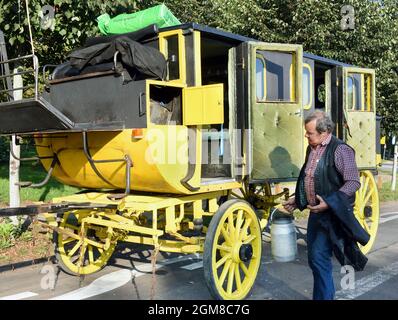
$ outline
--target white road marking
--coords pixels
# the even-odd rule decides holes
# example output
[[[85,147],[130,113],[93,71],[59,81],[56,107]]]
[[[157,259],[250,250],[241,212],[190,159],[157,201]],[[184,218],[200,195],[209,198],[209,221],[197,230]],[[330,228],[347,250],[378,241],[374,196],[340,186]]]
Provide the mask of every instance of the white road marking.
[[[397,216],[393,216],[388,218],[380,218],[379,224],[380,224],[393,220],[398,219],[398,214]]]
[[[182,256],[174,257],[176,258],[167,259],[157,262],[161,265],[167,265],[178,262],[182,261],[193,260],[201,259],[203,255],[199,254],[189,254],[191,255]]]
[[[393,220],[398,219],[398,212],[386,212],[381,215],[379,220],[379,224],[385,223],[385,222]],[[383,217],[385,216],[390,216],[388,217]]]
[[[381,215],[384,216],[385,215],[398,214],[398,211],[394,211],[396,212],[385,212]]]
[[[339,290],[336,294],[336,299],[341,300],[351,300],[356,298],[366,293],[395,276],[398,275],[398,261],[380,269],[374,273],[370,275],[355,281],[355,289],[351,290]]]
[[[31,292],[27,291],[29,292],[24,292],[8,296],[2,297],[0,297],[0,300],[19,300],[32,297],[38,295],[37,293]]]
[[[191,271],[194,270],[198,269],[203,267],[203,261],[198,261],[200,262],[196,262],[185,266],[180,267],[183,269]]]
[[[173,258],[160,261],[156,264],[156,269],[160,269],[164,266],[175,263],[191,260],[196,260],[201,258],[201,255],[197,254],[192,254],[190,255],[184,256],[180,256]],[[145,264],[137,266],[137,270],[133,270],[132,272],[135,277],[137,277],[143,275],[148,274],[148,272],[152,272],[152,266],[149,262],[148,264]]]
[[[126,284],[131,280],[131,271],[126,269],[122,269],[105,275],[95,280],[89,285],[70,292],[50,299],[51,300],[81,300],[107,292],[113,290]]]
[[[137,277],[145,275],[152,271],[152,267],[151,263],[146,263],[141,265],[138,265],[136,270],[129,270],[127,269],[119,270],[103,276],[95,280],[89,285],[51,299],[49,300],[80,300],[89,298],[121,287],[131,281],[132,276]],[[156,264],[156,270],[161,268],[167,265],[184,261],[196,259],[201,256],[195,254],[184,256],[179,256],[175,258],[167,259],[160,261]]]

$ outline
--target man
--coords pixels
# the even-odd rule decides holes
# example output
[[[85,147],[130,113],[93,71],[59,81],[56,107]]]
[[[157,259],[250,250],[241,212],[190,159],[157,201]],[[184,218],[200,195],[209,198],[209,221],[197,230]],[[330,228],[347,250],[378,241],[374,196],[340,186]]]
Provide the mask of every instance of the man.
[[[325,228],[326,220],[330,221],[330,215],[334,213],[325,199],[332,194],[340,193],[347,197],[348,203],[351,208],[355,200],[355,193],[360,187],[359,175],[356,163],[354,150],[346,144],[332,135],[334,124],[330,118],[323,111],[315,111],[305,119],[305,136],[308,140],[308,145],[306,160],[301,170],[297,183],[295,196],[283,204],[286,210],[291,211],[297,208],[301,210],[307,207],[310,211],[308,223],[307,234],[308,261],[314,277],[313,300],[333,300],[335,292],[332,274],[332,261],[333,245],[329,231]]]

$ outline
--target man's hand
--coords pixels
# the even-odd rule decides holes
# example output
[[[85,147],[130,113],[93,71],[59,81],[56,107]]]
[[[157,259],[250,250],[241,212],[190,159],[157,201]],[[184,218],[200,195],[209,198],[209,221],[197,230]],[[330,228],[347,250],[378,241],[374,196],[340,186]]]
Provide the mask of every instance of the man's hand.
[[[297,207],[295,203],[295,198],[293,197],[287,200],[287,201],[282,203],[282,204],[284,208],[284,209],[291,213],[291,212],[297,208]]]
[[[316,196],[320,203],[318,205],[314,206],[307,205],[307,208],[310,209],[311,212],[316,213],[320,213],[328,209],[329,207],[327,203],[323,200],[323,198],[318,195],[316,195]]]

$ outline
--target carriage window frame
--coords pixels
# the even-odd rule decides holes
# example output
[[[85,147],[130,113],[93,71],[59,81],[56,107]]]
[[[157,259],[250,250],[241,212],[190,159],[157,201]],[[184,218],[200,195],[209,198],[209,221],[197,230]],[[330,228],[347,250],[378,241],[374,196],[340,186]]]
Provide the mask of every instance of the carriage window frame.
[[[256,78],[255,76],[256,81],[255,82],[256,102],[266,102],[267,88],[266,82],[267,84],[266,75],[266,61],[263,55],[262,55],[258,53],[256,55]],[[263,66],[262,71],[262,85],[261,83],[263,94],[261,99],[259,99],[258,95],[258,91],[257,91],[260,86],[259,85],[257,75],[257,62],[260,60]]]
[[[351,111],[355,111],[355,89],[355,82],[353,77],[349,75],[347,75],[347,86],[346,90],[347,94],[347,110]],[[351,105],[349,105],[349,100],[351,94]]]
[[[346,81],[347,103],[346,110],[352,112],[373,112],[374,109],[372,97],[372,87],[373,75],[369,73],[357,72],[348,72],[346,77],[347,81]],[[352,91],[351,93],[352,105],[349,105],[349,97],[350,79],[352,83]],[[359,87],[354,83],[356,83],[355,79],[352,75],[360,75],[360,83]],[[357,93],[360,98],[361,102],[359,106],[357,106]],[[357,92],[355,91],[360,90]]]
[[[173,79],[169,80],[169,74],[167,76],[167,82],[175,83],[181,83],[186,84],[186,61],[185,56],[186,58],[185,39],[182,30],[170,30],[172,31],[167,31],[159,33],[159,50],[164,56],[166,60],[169,59],[168,54],[168,49],[167,40],[171,37],[177,36],[178,52],[177,60],[178,62],[178,70],[179,74],[178,78]],[[167,71],[169,72],[169,67]]]
[[[372,97],[372,88],[373,74],[363,73],[362,75],[363,79],[362,84],[363,82],[363,88],[364,92],[363,99],[364,106],[363,107],[363,111],[370,112],[374,112],[374,107]]]
[[[267,47],[268,48],[257,47],[253,56],[252,57],[253,64],[256,66],[257,57],[260,56],[265,60],[265,88],[264,86],[265,94],[265,100],[258,100],[256,90],[254,90],[254,94],[251,95],[253,99],[256,103],[267,104],[281,104],[290,105],[301,104],[300,98],[301,100],[300,94],[298,91],[298,79],[300,79],[298,60],[299,62],[300,60],[299,56],[301,56],[299,50],[295,48],[289,48],[287,49],[275,47],[277,48]],[[278,52],[285,54],[289,54],[291,57],[291,61],[288,72],[289,78],[289,88],[290,100],[267,100],[267,85],[269,82],[267,78],[267,58],[260,52],[265,52],[263,51]],[[253,71],[254,75],[252,81],[256,82],[256,73]],[[300,63],[300,68],[302,65]]]
[[[313,84],[312,68],[311,67],[308,63],[303,63],[302,84],[302,97],[303,109],[306,110],[310,110],[312,106],[313,94],[314,89],[312,84]],[[309,72],[309,82],[308,80],[309,97],[308,104],[304,104],[304,69],[307,69]]]
[[[289,103],[296,103],[296,84],[295,59],[294,53],[291,53],[292,57],[292,61],[290,66],[289,68],[289,72],[290,80],[289,78],[290,95],[290,99],[289,101],[285,101],[285,100],[282,102]]]

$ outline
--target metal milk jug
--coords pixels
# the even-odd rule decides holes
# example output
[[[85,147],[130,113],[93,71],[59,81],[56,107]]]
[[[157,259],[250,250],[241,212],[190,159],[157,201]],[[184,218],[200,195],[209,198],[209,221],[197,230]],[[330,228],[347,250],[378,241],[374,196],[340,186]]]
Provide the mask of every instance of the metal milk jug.
[[[297,256],[297,238],[295,226],[293,222],[293,217],[286,215],[276,215],[271,222],[271,247],[272,255],[275,261],[281,262],[285,262],[294,261]]]

